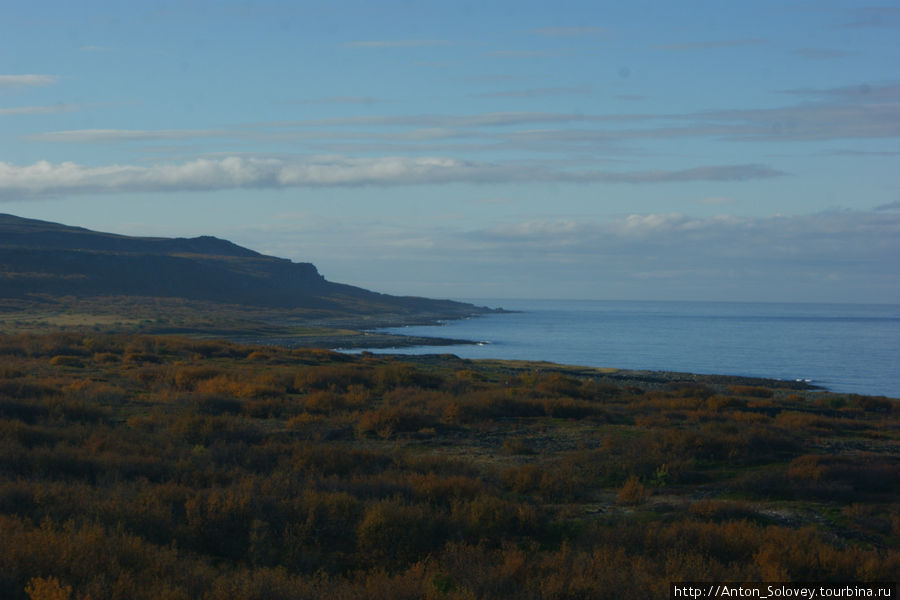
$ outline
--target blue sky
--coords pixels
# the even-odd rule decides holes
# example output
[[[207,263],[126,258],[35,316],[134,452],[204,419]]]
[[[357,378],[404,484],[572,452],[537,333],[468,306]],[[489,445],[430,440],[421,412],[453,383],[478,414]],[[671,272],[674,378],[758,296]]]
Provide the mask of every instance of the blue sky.
[[[326,278],[391,293],[457,298],[516,297],[768,301],[900,302],[900,2],[755,2],[141,2],[5,2],[0,5],[0,212],[133,235],[176,236],[216,235],[269,254],[315,263]]]

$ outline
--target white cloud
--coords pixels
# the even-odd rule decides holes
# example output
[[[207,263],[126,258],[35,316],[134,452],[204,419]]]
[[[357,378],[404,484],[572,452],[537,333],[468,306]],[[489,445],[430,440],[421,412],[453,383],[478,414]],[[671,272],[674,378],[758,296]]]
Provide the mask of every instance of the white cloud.
[[[218,137],[229,135],[227,131],[215,130],[132,130],[110,129],[87,129],[85,130],[71,130],[47,132],[28,136],[24,139],[31,141],[69,143],[110,143],[140,141],[177,140],[184,139]]]
[[[699,218],[681,214],[626,215],[608,221],[560,220],[536,221],[470,232],[439,242],[443,256],[452,256],[461,269],[474,262],[486,269],[491,264],[498,276],[519,273],[552,286],[560,295],[575,294],[604,298],[613,288],[623,297],[732,299],[876,302],[895,302],[900,292],[900,275],[895,264],[900,252],[900,212],[837,211],[818,214],[756,218],[729,216]],[[639,283],[660,279],[669,281],[664,289]]]
[[[735,181],[776,177],[785,173],[766,164],[705,165],[682,169],[621,171],[592,168],[577,168],[572,158],[585,158],[595,166],[601,153],[611,157],[636,156],[634,145],[651,140],[714,139],[724,142],[758,141],[771,142],[900,137],[900,83],[792,90],[791,94],[803,97],[804,102],[776,108],[710,111],[688,114],[591,114],[515,111],[461,114],[382,115],[248,124],[227,129],[172,129],[150,130],[93,129],[52,131],[24,136],[26,141],[80,144],[155,144],[148,152],[168,151],[168,159],[182,161],[176,165],[150,167],[136,184],[134,174],[111,186],[84,166],[76,165],[91,189],[154,189],[152,182],[163,169],[182,168],[197,156],[183,156],[177,146],[161,149],[158,142],[221,139],[236,141],[225,158],[243,155],[245,160],[270,157],[243,154],[241,144],[294,143],[307,155],[330,153],[356,156],[367,154],[384,158],[286,159],[269,169],[278,173],[244,185],[262,187],[325,185],[407,185],[423,183],[556,181],[567,182],[637,184],[694,181]],[[489,162],[474,160],[475,156],[513,154],[518,157],[526,150],[545,156],[554,154],[562,160],[555,165],[548,161],[526,165],[512,161]],[[79,106],[60,104],[49,107],[13,107],[0,109],[0,115],[51,114],[74,109]],[[68,193],[81,188],[47,182],[39,193]],[[197,184],[183,177],[184,185],[169,184],[168,189],[202,189],[205,183]],[[518,91],[528,94],[570,90],[566,87]],[[234,187],[227,177],[210,189]],[[7,172],[21,171],[28,166],[7,165]],[[7,196],[12,188],[0,181],[0,190]],[[422,155],[442,157],[440,166]],[[112,164],[109,169],[127,169]]]
[[[70,162],[54,164],[44,160],[24,167],[0,162],[0,198],[11,199],[21,195],[30,196],[87,193],[270,188],[377,185],[384,186],[432,184],[453,182],[494,183],[537,181],[597,183],[651,183],[707,180],[718,181],[773,177],[782,173],[761,165],[738,165],[708,166],[672,171],[610,172],[591,170],[559,170],[535,168],[528,165],[467,161],[443,157],[403,157],[357,158],[338,156],[324,156],[293,160],[231,156],[219,159],[198,159],[179,164],[85,166]]]
[[[593,93],[591,88],[587,86],[577,86],[573,87],[552,87],[502,91],[474,94],[473,97],[490,98],[533,98],[554,95],[585,95]]]
[[[56,114],[75,111],[83,107],[77,104],[59,104],[40,106],[28,106],[4,108],[0,108],[0,115],[31,115]]]
[[[850,28],[871,28],[894,27],[900,26],[900,7],[870,6],[852,9],[851,13],[855,19],[843,26]]]
[[[627,214],[607,219],[563,218],[529,219],[473,230],[446,221],[405,229],[379,219],[334,219],[325,225],[313,215],[276,232],[266,231],[254,235],[259,244],[271,244],[273,239],[286,248],[296,248],[298,239],[318,253],[314,261],[335,277],[383,290],[384,282],[402,273],[393,290],[431,295],[449,281],[448,294],[460,298],[465,288],[472,296],[488,296],[493,282],[506,282],[492,291],[495,296],[517,289],[519,293],[539,297],[550,292],[561,297],[602,297],[730,300],[895,302],[900,292],[900,275],[895,264],[900,252],[900,210],[883,211],[835,211],[802,215],[758,217],[723,215],[702,218],[678,213]],[[310,259],[308,253],[294,250],[293,259]],[[344,274],[338,275],[337,263],[343,264]],[[361,269],[359,256],[367,257]]]
[[[579,231],[579,224],[572,220],[561,219],[557,220],[536,220],[498,227],[492,231],[502,236],[510,239],[531,239],[538,237],[546,241],[552,240],[558,242]]]
[[[794,89],[784,93],[804,97],[804,102],[775,108],[722,110],[675,114],[620,113],[600,114],[511,111],[463,114],[382,115],[253,123],[225,130],[130,130],[96,129],[46,132],[25,137],[28,141],[86,143],[115,143],[221,137],[249,141],[304,141],[309,152],[380,153],[477,151],[481,150],[521,152],[524,147],[541,152],[596,152],[598,146],[620,154],[628,150],[622,145],[641,141],[704,138],[729,142],[752,141],[784,142],[822,140],[893,138],[900,137],[900,84],[846,86],[827,89]],[[485,95],[524,97],[561,93],[590,93],[590,88],[560,87],[495,92]],[[468,138],[479,143],[465,148],[438,147],[423,150],[422,141]],[[23,114],[68,109],[74,105],[59,105],[54,108],[27,107],[4,109],[0,114]],[[337,97],[322,100],[347,103],[367,100],[354,97]],[[333,140],[347,140],[344,146],[324,145]]]
[[[375,97],[365,96],[340,96],[336,97],[313,98],[296,101],[297,104],[357,104],[368,105],[385,102],[383,100]]]
[[[819,48],[801,48],[793,51],[794,54],[812,60],[827,60],[847,57],[852,55],[851,53],[839,50]]]
[[[762,45],[767,43],[766,40],[758,38],[748,38],[750,39],[727,40],[666,44],[654,46],[653,49],[660,50],[696,50],[746,46]]]
[[[782,93],[810,97],[831,102],[853,102],[864,106],[873,103],[895,103],[900,100],[900,84],[895,83],[874,85],[863,83],[862,84],[828,88],[805,88],[782,90]]]
[[[36,74],[22,74],[20,75],[0,75],[0,89],[7,88],[12,88],[26,86],[41,86],[53,84],[57,80],[56,76]]]
[[[542,50],[497,50],[486,53],[489,56],[493,56],[503,58],[548,58],[561,56],[562,53],[558,51]]]
[[[610,183],[657,183],[699,181],[737,181],[768,178],[781,176],[785,173],[764,165],[751,164],[747,165],[726,165],[708,166],[672,171],[659,170],[632,172],[609,172],[587,171],[581,173],[580,178],[584,181],[594,181]]]
[[[871,269],[890,267],[898,279],[893,258],[900,253],[900,211],[832,211],[808,215],[776,216],[756,218],[722,215],[701,218],[678,213],[629,214],[606,221],[584,221],[558,220],[532,221],[468,233],[463,237],[498,252],[530,253],[539,258],[542,248],[560,246],[562,241],[580,253],[592,255],[598,260],[605,255],[630,255],[634,261],[654,255],[661,263],[691,265],[736,264],[775,265],[780,264],[831,265],[836,268]]]
[[[722,196],[712,197],[702,198],[696,201],[696,203],[704,205],[717,205],[732,204],[736,202],[734,198]]]
[[[609,29],[603,27],[575,26],[570,27],[547,27],[535,29],[530,32],[544,37],[573,37],[594,36],[609,33]]]
[[[462,115],[433,115],[378,116],[281,122],[265,124],[281,128],[346,127],[507,128],[532,127],[512,131],[499,139],[518,143],[523,141],[573,143],[580,144],[611,140],[624,141],[689,138],[716,138],[729,141],[807,141],[814,140],[900,137],[900,84],[863,85],[825,89],[797,89],[784,92],[816,101],[771,108],[719,110],[677,114],[616,113],[605,114],[562,113],[511,111]],[[535,88],[487,95],[524,97],[552,93],[588,93],[590,88]],[[613,125],[634,122],[635,128],[599,128],[605,124]],[[561,129],[533,129],[539,124],[553,124]],[[593,125],[575,129],[561,128],[575,124]],[[483,136],[497,135],[482,129],[476,133]],[[676,127],[671,123],[685,123]]]
[[[412,39],[408,40],[387,40],[355,41],[344,44],[345,47],[374,48],[391,48],[414,47],[437,46],[449,45],[451,43],[445,40],[423,39]]]
[[[371,125],[375,126],[384,125],[407,126],[446,127],[478,127],[509,126],[535,123],[558,122],[582,122],[599,120],[604,118],[579,114],[514,111],[504,111],[502,112],[479,113],[466,115],[416,115],[392,117],[375,116],[344,119],[330,119],[294,122],[297,126],[336,125]]]

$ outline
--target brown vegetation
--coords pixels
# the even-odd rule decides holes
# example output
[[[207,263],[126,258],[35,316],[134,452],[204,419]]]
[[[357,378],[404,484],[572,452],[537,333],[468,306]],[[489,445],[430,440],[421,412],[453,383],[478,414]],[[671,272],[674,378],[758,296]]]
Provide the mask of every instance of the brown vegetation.
[[[73,334],[0,336],[0,597],[14,600],[368,598],[660,598],[671,580],[889,580],[900,571],[900,468],[897,400],[825,393],[804,394],[756,385],[620,385],[600,371],[574,376],[559,368],[443,359],[418,366],[386,357],[350,356],[319,350],[265,348],[177,338]]]

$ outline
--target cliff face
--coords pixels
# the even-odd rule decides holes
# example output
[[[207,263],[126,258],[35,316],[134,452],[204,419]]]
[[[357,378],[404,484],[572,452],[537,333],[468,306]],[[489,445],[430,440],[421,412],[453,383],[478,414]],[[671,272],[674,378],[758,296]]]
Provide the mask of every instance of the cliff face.
[[[130,237],[0,214],[0,297],[24,298],[35,294],[86,298],[108,296],[168,297],[265,307],[319,309],[355,314],[412,313],[418,312],[460,314],[480,312],[476,307],[462,303],[385,295],[346,285],[328,282],[311,263],[295,263],[286,259],[267,256],[215,237],[179,238]]]

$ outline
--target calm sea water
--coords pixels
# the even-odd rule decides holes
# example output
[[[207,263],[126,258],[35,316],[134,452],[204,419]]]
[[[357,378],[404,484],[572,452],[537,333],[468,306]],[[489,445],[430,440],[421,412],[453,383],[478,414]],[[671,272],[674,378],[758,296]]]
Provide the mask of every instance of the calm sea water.
[[[751,376],[791,380],[802,379],[834,391],[900,397],[900,305],[762,303],[582,301],[466,299],[476,304],[521,311],[447,322],[439,326],[394,328],[388,332],[478,340],[481,345],[432,346],[372,351],[409,354],[450,353],[463,357],[540,360],[577,365]]]

